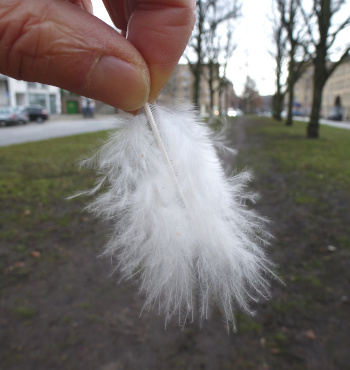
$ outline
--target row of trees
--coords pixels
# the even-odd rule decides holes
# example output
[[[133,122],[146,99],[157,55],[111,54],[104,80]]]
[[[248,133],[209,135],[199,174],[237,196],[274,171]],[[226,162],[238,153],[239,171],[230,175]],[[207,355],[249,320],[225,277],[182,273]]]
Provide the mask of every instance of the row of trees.
[[[337,36],[350,24],[349,12],[344,12],[347,0],[311,0],[311,6],[308,10],[301,0],[275,0],[277,11],[274,23],[274,35],[276,70],[276,92],[274,98],[274,117],[280,120],[285,94],[289,93],[288,110],[286,124],[292,125],[293,95],[294,85],[306,69],[312,66],[314,70],[313,95],[310,119],[307,129],[307,137],[316,139],[319,135],[319,122],[322,100],[322,91],[328,79],[338,66],[343,62],[350,52],[350,42],[343,46],[339,60],[333,64],[329,62]],[[288,66],[288,75],[286,84],[282,85],[282,70],[287,60]],[[335,18],[341,19],[335,23]]]

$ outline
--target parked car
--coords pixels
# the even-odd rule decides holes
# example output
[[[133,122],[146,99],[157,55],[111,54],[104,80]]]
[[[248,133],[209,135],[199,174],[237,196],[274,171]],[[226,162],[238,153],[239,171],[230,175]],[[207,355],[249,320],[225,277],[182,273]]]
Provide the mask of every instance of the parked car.
[[[45,121],[49,119],[49,117],[48,112],[39,105],[34,105],[36,106],[28,106],[25,108],[28,114],[29,120],[31,121],[35,121],[40,123]]]
[[[14,108],[13,110],[16,117],[16,121],[17,123],[22,125],[23,124],[27,124],[29,120],[28,112],[27,112],[26,108],[22,107],[16,107],[18,108]]]
[[[343,112],[344,112],[342,107],[336,106],[332,108],[329,117],[328,115],[328,119],[336,121],[342,121],[343,119]]]
[[[305,115],[303,111],[298,109],[294,109],[293,111],[292,109],[292,114],[293,118],[295,116],[301,117],[305,116]]]
[[[9,107],[2,107],[4,108],[0,108],[0,126],[2,127],[12,125],[17,123],[17,118],[13,108]]]
[[[242,116],[243,115],[243,111],[239,109],[234,109],[230,108],[227,112],[227,115],[230,117]]]

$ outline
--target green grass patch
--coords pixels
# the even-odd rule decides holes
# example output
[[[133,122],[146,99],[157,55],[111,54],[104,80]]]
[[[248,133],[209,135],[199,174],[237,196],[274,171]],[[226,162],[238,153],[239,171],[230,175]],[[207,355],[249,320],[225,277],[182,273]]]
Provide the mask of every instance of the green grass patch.
[[[1,174],[0,183],[0,201],[5,200],[12,200],[21,201],[23,205],[23,217],[30,217],[35,213],[36,209],[28,206],[36,202],[43,204],[50,201],[54,197],[65,197],[78,189],[91,184],[92,180],[92,174],[88,171],[78,171],[77,164],[82,157],[89,154],[91,148],[95,147],[101,140],[106,137],[106,133],[97,133],[80,135],[43,141],[10,146],[0,148],[0,170]]]
[[[317,185],[328,188],[335,185],[339,188],[348,191],[350,184],[350,130],[341,129],[323,125],[320,128],[320,138],[311,140],[306,138],[306,127],[307,123],[295,121],[292,127],[287,127],[282,123],[267,118],[263,119],[259,118],[263,124],[256,126],[249,131],[253,134],[264,134],[266,141],[263,146],[262,151],[278,164],[280,170],[293,176],[303,178],[303,184],[305,188]],[[301,188],[299,188],[299,193],[294,194],[296,201],[300,203],[313,203],[317,201],[313,196],[302,193]]]
[[[45,213],[42,208],[54,200],[62,202],[67,196],[71,195],[76,191],[91,186],[94,180],[93,171],[79,170],[77,164],[84,156],[88,156],[93,150],[106,136],[106,132],[102,132],[61,138],[0,148],[0,202],[6,205],[15,203],[19,207],[7,209],[6,219],[20,219],[22,223],[34,218],[44,222],[50,218],[52,211],[49,207]],[[63,216],[59,222],[64,226],[67,221]],[[16,233],[10,230],[6,233]]]
[[[258,334],[262,332],[263,328],[262,324],[261,324],[255,320],[255,319],[248,316],[239,312],[236,315],[237,331],[242,334],[245,333],[253,333]]]
[[[65,198],[81,190],[91,188],[95,180],[94,170],[80,170],[77,165],[80,160],[91,155],[106,137],[106,132],[100,132],[4,147],[0,147],[0,208],[0,269],[9,272],[9,276],[29,273],[33,266],[26,262],[31,251],[38,250],[38,245],[42,245],[44,241],[50,233],[58,233],[63,243],[65,236],[70,237],[68,225],[81,223],[82,212],[86,199],[82,197],[69,201]],[[47,260],[52,256],[54,261],[58,252],[52,249],[52,243],[47,243],[49,249],[41,256],[40,261]],[[26,268],[16,269],[10,266],[16,266],[17,261],[24,261]]]
[[[248,128],[249,141],[253,146],[239,152],[238,165],[243,164],[253,169],[254,173],[263,178],[269,178],[268,182],[256,185],[265,187],[266,191],[271,191],[274,196],[280,196],[284,194],[302,211],[300,220],[306,217],[299,230],[311,244],[315,239],[314,248],[326,248],[322,243],[348,248],[350,244],[348,233],[348,226],[345,221],[349,207],[350,171],[350,130],[321,125],[319,139],[306,139],[306,132],[307,122],[294,122],[293,126],[289,127],[270,118],[250,117],[248,122],[253,123]],[[316,242],[315,237],[319,234],[321,229],[326,237],[323,243]],[[313,280],[311,283],[316,286],[318,282]],[[283,181],[274,182],[275,178]],[[309,222],[312,214],[313,221]],[[275,177],[273,173],[280,174]]]
[[[304,275],[294,275],[292,281],[302,283],[303,283],[313,286],[311,287],[320,288],[322,287],[326,284],[324,284],[316,277],[312,275],[308,275],[302,274]]]
[[[14,314],[22,319],[29,319],[33,317],[36,313],[36,311],[28,307],[21,305],[20,306],[16,306],[13,311],[14,311]]]

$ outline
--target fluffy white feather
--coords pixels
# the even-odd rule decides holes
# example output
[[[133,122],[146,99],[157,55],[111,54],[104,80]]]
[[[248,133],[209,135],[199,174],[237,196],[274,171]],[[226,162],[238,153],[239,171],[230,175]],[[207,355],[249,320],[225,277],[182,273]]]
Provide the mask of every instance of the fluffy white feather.
[[[171,111],[153,105],[152,110],[162,144],[165,148],[168,163],[156,139],[145,114],[134,116],[125,113],[118,118],[117,129],[98,153],[83,164],[95,167],[100,176],[95,188],[88,192],[89,195],[98,194],[89,207],[90,211],[114,223],[113,231],[103,253],[116,259],[116,268],[125,280],[136,276],[139,280],[140,292],[146,296],[145,308],[156,306],[168,322],[173,316],[177,316],[181,326],[197,316],[200,321],[209,317],[213,306],[217,305],[222,312],[228,327],[234,323],[234,307],[239,306],[250,313],[249,301],[268,296],[268,283],[266,279],[270,264],[265,255],[264,240],[268,235],[263,229],[265,221],[246,205],[247,200],[254,200],[254,196],[245,189],[251,173],[245,172],[232,177],[227,177],[214,148],[208,128],[199,121],[195,112],[187,107],[179,107]]]

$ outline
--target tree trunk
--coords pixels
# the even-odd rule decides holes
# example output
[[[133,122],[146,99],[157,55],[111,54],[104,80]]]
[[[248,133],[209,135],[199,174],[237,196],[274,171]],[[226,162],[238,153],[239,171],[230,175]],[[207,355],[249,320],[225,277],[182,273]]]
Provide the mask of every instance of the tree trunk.
[[[321,58],[314,60],[314,65],[315,71],[313,85],[314,89],[313,94],[312,107],[311,111],[310,120],[307,129],[307,138],[319,138],[319,121],[322,102],[322,94],[323,88],[327,80],[327,72],[325,64]]]
[[[198,62],[197,64],[194,71],[193,90],[193,103],[196,107],[200,108],[200,86],[201,70],[201,66]]]
[[[327,55],[327,50],[325,42],[318,44],[316,50],[316,56],[314,60],[313,98],[312,103],[312,107],[311,112],[310,121],[307,128],[307,138],[319,138],[319,121],[321,109],[322,101],[322,94],[324,86],[329,76],[330,75],[326,65]]]
[[[224,104],[224,108],[222,105],[222,97],[223,89],[222,82],[220,79],[219,84],[219,88],[218,92],[219,96],[218,106],[218,110],[221,116],[224,110],[226,115],[227,111],[227,104],[226,100],[227,100],[226,94],[225,93],[224,100],[225,98]]]
[[[282,114],[284,96],[281,92],[277,92],[273,97],[273,116],[276,120],[281,121],[281,112]]]
[[[286,123],[285,121],[286,126],[292,126],[293,120],[293,108],[294,94],[294,90],[293,87],[290,91],[289,89],[288,107],[287,116]]]
[[[291,49],[289,54],[290,56],[290,60],[288,70],[289,68],[288,75],[288,91],[289,95],[288,104],[288,109],[286,122],[286,126],[292,126],[293,112],[294,95],[295,73],[295,62],[294,60],[295,56],[296,44],[295,42],[291,40]]]
[[[209,76],[208,81],[210,97],[210,111],[209,113],[211,117],[213,115],[214,105],[214,73],[213,68],[214,70],[214,64],[210,61],[208,65],[209,71],[208,70]]]
[[[311,112],[310,119],[307,129],[307,137],[310,138],[318,138],[319,136],[319,123],[320,113],[322,101],[322,92],[323,86],[321,82],[317,79],[315,77],[314,84],[314,88],[312,106]]]
[[[196,43],[195,48],[195,52],[197,56],[197,62],[193,64],[193,68],[190,69],[193,74],[193,103],[196,107],[200,109],[200,83],[202,71],[203,59],[203,50],[204,24],[205,15],[204,12],[204,6],[203,1],[199,0],[197,1],[198,17],[197,21],[198,33],[195,39]]]

